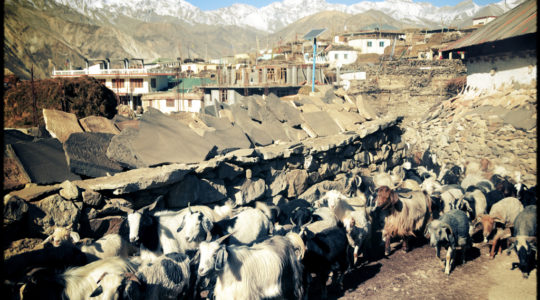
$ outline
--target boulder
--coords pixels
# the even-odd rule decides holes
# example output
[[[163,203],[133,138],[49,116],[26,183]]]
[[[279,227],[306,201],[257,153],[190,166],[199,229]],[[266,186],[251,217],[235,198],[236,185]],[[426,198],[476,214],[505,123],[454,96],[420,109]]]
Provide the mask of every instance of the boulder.
[[[77,186],[71,182],[67,180],[60,185],[61,186],[61,190],[59,192],[60,196],[67,200],[75,200],[77,199],[79,195],[79,191]]]
[[[201,119],[211,128],[216,130],[204,132],[203,137],[212,144],[217,146],[217,151],[222,154],[235,150],[240,149],[252,148],[252,144],[246,135],[239,126],[233,125],[227,118],[218,118],[207,115],[201,115]]]
[[[273,197],[283,192],[288,188],[288,184],[286,172],[278,171],[273,175],[269,175],[266,181],[269,182],[268,189],[268,194]]]
[[[287,190],[287,197],[292,198],[296,197],[301,194],[307,189],[308,185],[308,174],[306,170],[300,169],[294,169],[287,172],[286,176],[288,189]]]
[[[46,128],[53,138],[56,138],[63,143],[67,140],[70,134],[77,132],[83,132],[83,130],[79,124],[76,116],[72,113],[67,113],[62,111],[51,109],[43,109],[43,115]]]
[[[258,200],[264,196],[266,189],[266,185],[264,180],[259,178],[254,178],[250,179],[245,179],[239,186],[235,188],[238,191],[234,194],[236,205],[244,205],[252,202]]]
[[[101,194],[92,190],[86,190],[82,192],[82,196],[83,202],[87,205],[92,207],[96,207],[100,206],[103,202],[103,198]]]
[[[159,165],[166,163],[196,163],[212,157],[216,147],[202,137],[198,135],[185,125],[167,116],[156,109],[148,108],[148,111],[143,114],[140,125],[139,132],[135,138],[130,141],[135,154],[145,166]]]
[[[139,133],[139,130],[131,127],[129,127],[122,130],[121,134],[116,135],[111,138],[109,145],[106,152],[106,156],[111,160],[118,163],[122,166],[128,168],[133,169],[145,167],[145,165],[137,156],[135,150],[132,145],[132,141],[136,138]]]
[[[505,123],[511,124],[515,128],[527,131],[532,129],[532,128],[536,127],[536,118],[533,118],[533,112],[529,110],[521,108],[522,109],[513,110],[504,115],[503,119]]]
[[[166,198],[168,208],[175,208],[175,209],[187,207],[189,204],[194,205],[215,203],[225,199],[227,196],[227,192],[223,180],[221,179],[210,180],[206,179],[200,179],[193,175],[188,175],[180,182],[172,186]]]
[[[30,229],[32,234],[37,235],[43,234],[48,235],[54,231],[54,226],[66,226],[73,225],[75,230],[77,230],[81,209],[75,205],[73,201],[67,201],[57,194],[54,194],[42,200],[35,202],[30,207],[28,212],[29,216],[28,220],[30,223]]]
[[[10,195],[9,194],[4,197],[3,218],[3,227],[8,226],[14,224],[18,224],[22,222],[28,211],[28,204],[22,199],[16,196]]]
[[[326,111],[320,111],[318,112],[305,112],[302,114],[302,118],[313,131],[319,136],[326,136],[338,134],[340,131],[339,127]]]
[[[300,112],[293,106],[288,102],[283,101],[279,99],[276,95],[272,93],[266,97],[266,107],[273,115],[276,119],[283,123],[287,123],[290,127],[299,127],[302,122],[302,120],[300,116]]]
[[[31,182],[30,178],[24,169],[22,164],[16,155],[11,145],[7,144],[9,145],[5,145],[4,158],[4,176],[3,187],[5,191],[22,188],[26,184]]]
[[[256,146],[264,146],[272,144],[273,140],[271,136],[267,133],[267,129],[259,123],[256,122],[251,119],[248,114],[247,111],[238,104],[230,106],[233,116],[236,123],[249,138],[252,143]]]
[[[31,201],[37,200],[54,193],[58,192],[61,188],[60,184],[41,186],[31,183],[26,185],[23,189],[11,192],[10,194],[18,197],[30,202]]]
[[[172,164],[153,168],[147,168],[139,169],[118,173],[112,176],[75,181],[73,182],[79,187],[86,190],[90,189],[96,191],[111,191],[116,195],[131,193],[143,190],[161,187],[176,183],[182,180],[184,176],[193,170],[194,166],[187,166],[183,164]]]
[[[98,116],[91,116],[80,119],[79,121],[85,132],[98,132],[102,133],[117,134],[121,131],[116,127],[112,121],[104,117]]]
[[[69,170],[62,144],[57,138],[49,138],[47,139],[40,139],[30,142],[19,142],[12,145],[14,151],[32,182],[42,185],[58,183],[68,180],[77,180],[81,178]]]
[[[225,162],[220,165],[217,170],[219,178],[225,180],[225,179],[230,180],[231,180],[242,174],[244,171],[244,169],[233,164]]]
[[[104,133],[85,132],[81,133],[73,133],[64,143],[64,148],[70,169],[74,173],[86,176],[87,177],[99,177],[117,173],[123,171],[122,166],[118,163],[109,159],[106,154],[113,135],[114,134]]]

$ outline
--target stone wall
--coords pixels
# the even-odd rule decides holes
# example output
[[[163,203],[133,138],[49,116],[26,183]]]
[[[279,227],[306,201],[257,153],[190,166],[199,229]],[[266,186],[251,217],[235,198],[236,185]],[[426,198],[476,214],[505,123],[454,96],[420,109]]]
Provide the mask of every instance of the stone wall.
[[[9,227],[10,236],[7,241],[25,237],[41,238],[52,232],[54,225],[67,225],[74,223],[82,237],[98,238],[107,233],[116,232],[127,235],[124,207],[137,209],[152,203],[157,197],[163,196],[166,209],[180,209],[188,205],[220,203],[230,199],[243,206],[257,200],[276,204],[293,199],[315,200],[324,190],[337,189],[348,195],[354,195],[357,187],[353,175],[360,174],[366,175],[378,168],[391,167],[401,162],[405,154],[405,145],[401,138],[402,131],[399,126],[402,117],[379,119],[363,123],[357,131],[322,137],[304,139],[300,142],[278,143],[267,146],[233,151],[196,164],[171,164],[150,168],[141,168],[119,173],[114,175],[82,180],[67,181],[61,184],[45,186],[30,185],[21,190],[11,192],[4,199],[5,206],[11,209],[4,212],[5,226]]]

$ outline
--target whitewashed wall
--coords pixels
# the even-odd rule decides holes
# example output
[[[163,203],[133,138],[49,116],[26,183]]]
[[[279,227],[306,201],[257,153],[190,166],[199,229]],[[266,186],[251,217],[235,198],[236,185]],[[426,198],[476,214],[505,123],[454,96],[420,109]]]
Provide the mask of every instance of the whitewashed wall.
[[[391,40],[389,39],[377,39],[373,38],[375,39],[361,39],[349,40],[348,45],[360,50],[362,54],[370,53],[383,54],[384,54],[384,48],[391,45]],[[382,47],[378,46],[380,41],[384,42],[384,46]],[[372,42],[372,46],[368,48],[368,42]]]
[[[530,84],[537,80],[537,57],[530,54],[519,56],[520,55],[488,56],[477,58],[473,58],[466,61],[467,71],[467,90],[483,91],[487,92],[495,90],[503,86],[510,86],[514,83],[525,84]]]

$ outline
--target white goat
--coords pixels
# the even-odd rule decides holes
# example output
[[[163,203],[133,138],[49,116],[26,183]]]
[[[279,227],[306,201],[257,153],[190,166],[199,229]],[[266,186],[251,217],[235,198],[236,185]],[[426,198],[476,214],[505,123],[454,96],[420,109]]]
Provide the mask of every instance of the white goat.
[[[281,236],[275,236],[262,242],[249,247],[236,245],[226,246],[220,243],[228,236],[224,237],[212,242],[202,242],[199,247],[200,253],[200,261],[198,271],[199,276],[204,276],[213,270],[216,272],[217,278],[214,293],[215,299],[255,299],[274,298],[301,299],[303,294],[302,281],[302,266],[295,254],[294,247],[288,239]]]
[[[160,256],[153,260],[145,261],[137,268],[136,277],[146,283],[147,289],[145,295],[145,299],[177,299],[181,294],[186,292],[189,287],[190,279],[191,275],[190,270],[190,259],[187,255],[178,253],[168,253],[170,254]]]
[[[273,234],[274,229],[273,224],[264,212],[259,209],[247,207],[232,218],[223,220],[215,225],[220,226],[225,235],[227,233],[232,233],[232,235],[229,239],[230,243],[237,244],[249,244]]]

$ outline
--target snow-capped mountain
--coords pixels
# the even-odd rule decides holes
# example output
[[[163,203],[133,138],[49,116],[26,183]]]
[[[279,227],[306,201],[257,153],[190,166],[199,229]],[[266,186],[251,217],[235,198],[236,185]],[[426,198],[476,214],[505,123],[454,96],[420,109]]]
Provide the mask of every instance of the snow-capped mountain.
[[[453,7],[449,6],[438,7],[426,2],[414,2],[410,0],[387,0],[380,2],[362,1],[349,6],[341,4],[331,4],[323,0],[287,0],[277,1],[261,8],[243,4],[238,4],[212,11],[204,11],[183,0],[53,0],[58,3],[66,5],[81,13],[91,17],[105,11],[112,16],[124,15],[145,21],[156,15],[173,17],[191,24],[226,25],[235,25],[243,27],[249,27],[268,32],[274,32],[304,17],[323,11],[332,10],[353,14],[357,14],[372,10],[381,11],[397,20],[418,25],[438,24],[448,26],[470,18],[484,7],[476,4],[471,0],[466,0]],[[499,2],[488,5],[505,12],[523,2],[523,0],[503,0]]]

